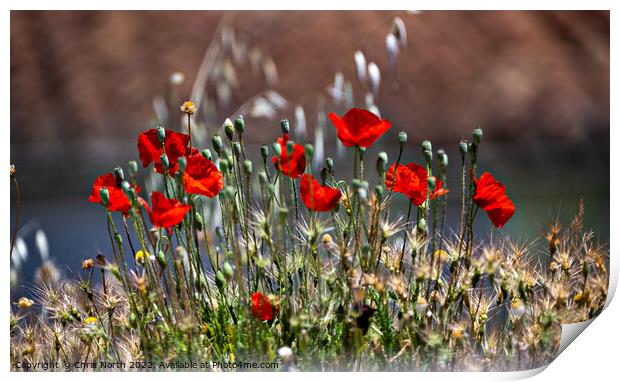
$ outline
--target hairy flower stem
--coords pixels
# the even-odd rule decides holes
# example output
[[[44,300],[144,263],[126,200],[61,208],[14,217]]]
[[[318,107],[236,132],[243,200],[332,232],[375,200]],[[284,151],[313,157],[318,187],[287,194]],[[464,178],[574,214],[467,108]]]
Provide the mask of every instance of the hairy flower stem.
[[[413,203],[410,202],[409,204],[407,216],[406,220],[406,224],[404,230],[403,237],[403,241],[401,253],[399,261],[399,270],[403,268],[402,267],[404,259],[405,247],[407,235],[408,227],[409,225],[411,212]],[[412,266],[413,268],[413,263]]]
[[[191,114],[189,113],[187,113],[188,134],[189,136],[189,145],[190,151],[191,153],[192,145],[192,141],[191,124]]]
[[[386,199],[386,200],[390,201],[388,202],[384,217],[384,221],[388,221],[388,219],[390,211],[391,203],[391,199],[394,185],[393,183],[392,187],[389,187],[388,195]],[[400,145],[399,152],[392,176],[392,178],[395,182],[397,170],[401,160],[404,147],[404,145]]]

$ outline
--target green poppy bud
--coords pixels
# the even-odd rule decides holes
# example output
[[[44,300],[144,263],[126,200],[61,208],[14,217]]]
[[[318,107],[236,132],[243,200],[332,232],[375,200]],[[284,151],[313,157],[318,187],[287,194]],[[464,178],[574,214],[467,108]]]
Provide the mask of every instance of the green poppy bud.
[[[264,171],[260,171],[258,174],[258,178],[261,185],[263,186],[268,183],[268,178],[265,172]]]
[[[427,181],[429,189],[434,190],[436,183],[435,177],[431,176],[429,177],[428,177]]]
[[[357,148],[359,153],[362,158],[365,153],[366,151],[366,148],[364,147],[358,146]]]
[[[235,162],[232,154],[230,153],[227,154],[227,159],[231,167],[233,167]]]
[[[432,145],[430,141],[428,140],[424,140],[421,144],[422,150],[424,151],[429,150],[427,151],[432,151]]]
[[[186,157],[183,156],[178,158],[178,169],[180,173],[184,172],[187,165],[187,161]]]
[[[481,142],[483,136],[483,132],[481,128],[477,127],[479,128],[474,129],[473,134],[473,141],[475,145],[479,145]]]
[[[166,257],[165,253],[163,251],[159,251],[156,257],[157,261],[162,268],[166,268],[167,264]]]
[[[107,188],[105,187],[101,187],[100,190],[100,196],[101,202],[106,208],[109,203],[109,192]]]
[[[445,151],[446,150],[440,149],[437,152],[437,156],[439,163],[440,168],[444,169],[447,168],[448,164],[448,157]]]
[[[468,145],[467,141],[463,140],[459,142],[459,148],[461,155],[462,158],[464,158],[468,151]]]
[[[233,269],[230,263],[226,262],[225,262],[223,266],[223,273],[227,280],[230,280],[233,276]]]
[[[222,146],[222,140],[220,136],[219,135],[215,135],[212,137],[212,141],[213,147],[215,151],[218,155],[219,156],[221,152]]]
[[[288,119],[284,118],[286,119],[282,119],[280,123],[281,125],[281,129],[283,133],[284,134],[288,134],[290,130],[289,123]]]
[[[332,158],[327,158],[325,162],[326,162],[326,166],[328,170],[330,173],[334,171],[333,170],[334,163]]]
[[[227,172],[229,167],[229,163],[227,159],[221,159],[219,163],[220,170],[222,173],[226,173]]]
[[[241,154],[241,146],[239,142],[234,142],[233,145],[233,153],[237,159]]]
[[[375,188],[375,192],[378,198],[382,198],[384,193],[384,189],[382,185],[377,185]]]
[[[163,144],[165,140],[166,134],[165,128],[161,125],[160,124],[157,128],[157,135],[159,142]]]
[[[286,151],[288,156],[291,156],[294,150],[295,144],[295,142],[291,140],[288,140],[286,146]]]
[[[129,161],[128,164],[129,173],[131,177],[135,177],[136,176],[138,171],[138,167],[137,162],[132,160],[133,161]]]
[[[401,147],[405,145],[407,142],[408,136],[406,132],[402,131],[400,133],[399,131],[398,137],[399,145],[400,143]]]
[[[253,169],[252,168],[252,162],[249,160],[245,160],[243,163],[244,170],[246,175],[248,176],[252,174]]]
[[[324,166],[321,170],[320,174],[322,182],[323,183],[325,183],[327,178],[328,172],[327,168],[325,167]]]
[[[233,124],[231,120],[227,118],[224,123],[223,126],[224,131],[229,140],[232,140],[234,135],[234,128]]]
[[[418,221],[417,227],[419,231],[426,232],[426,222],[424,218],[420,218]]]
[[[377,171],[381,177],[382,176],[384,175],[387,169],[387,161],[388,157],[386,153],[384,152],[380,152],[378,156],[376,164]]]
[[[266,161],[268,157],[269,153],[269,151],[268,146],[263,144],[261,147],[261,155],[263,159],[264,160]]]
[[[243,116],[239,115],[235,120],[234,126],[235,130],[240,137],[244,132],[245,126]]]
[[[212,159],[212,155],[211,151],[207,148],[203,150],[202,149],[201,153],[203,157],[211,161]]]
[[[131,188],[131,187],[129,183],[130,182],[124,181],[121,183],[121,187],[124,193],[128,196],[129,196]]]
[[[167,171],[169,168],[169,161],[168,156],[164,153],[162,153],[160,157],[160,161],[164,171]]]
[[[202,231],[203,227],[203,220],[201,215],[197,212],[196,212],[194,216],[194,218],[195,226],[198,231]]]
[[[281,156],[281,147],[280,143],[276,142],[274,142],[272,146],[272,148],[276,156],[279,157]]]
[[[122,183],[124,180],[124,174],[123,170],[120,166],[116,166],[114,169],[114,172],[117,183],[118,184]]]
[[[306,144],[304,147],[306,162],[308,162],[308,163],[312,161],[313,153],[313,145],[311,144]]]
[[[121,246],[123,242],[122,236],[118,233],[116,233],[115,236],[114,235],[116,241],[119,246]]]
[[[432,151],[430,150],[424,150],[424,152],[423,152],[426,162],[429,163],[432,161],[433,155]]]

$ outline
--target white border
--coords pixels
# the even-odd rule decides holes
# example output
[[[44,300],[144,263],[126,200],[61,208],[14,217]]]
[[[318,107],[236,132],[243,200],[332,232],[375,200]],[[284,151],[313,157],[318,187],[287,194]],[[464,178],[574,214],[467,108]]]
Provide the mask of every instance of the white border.
[[[539,0],[505,1],[433,1],[370,1],[348,0],[335,2],[326,0],[300,1],[291,2],[263,0],[259,3],[248,1],[224,2],[208,2],[209,9],[254,9],[258,3],[264,9],[432,9],[440,10],[461,9],[479,10],[490,9],[527,9],[531,10],[554,9],[611,9],[611,68],[618,65],[618,37],[617,2],[595,0],[583,1],[565,0],[560,3]],[[620,308],[617,302],[610,305],[586,330],[587,335],[582,335],[542,373],[536,376],[534,380],[610,380],[609,376],[616,372],[618,344],[620,344]],[[295,375],[278,373],[252,374],[233,373],[229,375],[194,373],[173,376],[185,379],[223,378],[236,380],[259,379],[278,380],[328,378],[354,378],[358,381],[375,381],[382,378],[409,380],[469,380],[486,381],[525,378],[541,371],[523,372],[525,373],[393,373],[389,374],[362,373],[342,375],[335,373],[300,373]],[[10,9],[159,9],[166,10],[199,9],[201,4],[194,2],[183,3],[157,0],[132,2],[114,0],[89,2],[68,0],[50,2],[40,1],[5,1],[5,11],[2,15],[2,49],[8,58],[10,50]],[[9,127],[10,123],[10,60],[6,58],[1,61],[0,77],[3,84],[1,108],[3,119],[1,128],[4,139],[0,140],[1,169],[8,169],[10,157]],[[110,377],[105,373],[45,373],[13,373],[6,376],[11,380],[31,380],[42,379],[70,381],[77,380],[100,381]],[[610,248],[615,248],[618,232],[619,205],[618,201],[618,175],[610,174],[611,195],[610,206]],[[619,127],[613,106],[617,105],[618,76],[611,70],[611,113],[610,140],[613,148],[620,144],[620,134],[614,130]],[[5,258],[4,278],[0,285],[5,300],[0,306],[4,327],[8,329],[9,309],[9,275],[8,258]],[[8,330],[0,331],[0,371],[4,374],[9,374],[9,341]],[[5,232],[0,241],[0,248],[9,248],[9,214],[5,212],[5,216],[0,223],[0,232]],[[140,374],[151,381],[170,380],[171,375],[163,373]],[[9,211],[9,193],[6,184],[2,191],[2,211]],[[613,282],[610,286],[610,296],[615,290],[617,282],[618,262],[612,261]],[[611,149],[610,169],[615,169],[620,163],[620,154]]]

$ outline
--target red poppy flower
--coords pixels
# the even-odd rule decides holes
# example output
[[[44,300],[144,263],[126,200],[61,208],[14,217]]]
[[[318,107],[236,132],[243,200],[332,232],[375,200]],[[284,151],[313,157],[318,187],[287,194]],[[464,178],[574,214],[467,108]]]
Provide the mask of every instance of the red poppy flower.
[[[292,178],[299,178],[304,172],[306,167],[305,154],[305,150],[303,146],[299,144],[294,144],[293,151],[289,158],[287,151],[287,142],[289,139],[289,135],[285,133],[283,136],[278,138],[276,142],[280,144],[281,152],[279,162],[277,156],[273,156],[272,159],[273,164],[284,174]]]
[[[306,174],[301,178],[300,185],[300,192],[302,200],[308,209],[323,212],[332,210],[338,203],[341,197],[341,192],[336,188],[321,185],[311,174]]]
[[[376,115],[369,111],[361,109],[353,108],[348,111],[342,118],[338,117],[335,113],[330,113],[329,117],[336,129],[338,137],[345,147],[354,146],[367,147],[371,145],[383,134],[391,127],[391,123],[387,120],[382,120]]]
[[[443,188],[443,182],[439,179],[435,177],[436,182],[435,183],[435,187],[433,191],[431,192],[430,197],[431,200],[445,195],[450,191],[447,189]]]
[[[404,194],[414,205],[419,206],[425,202],[427,193],[428,183],[428,173],[425,167],[423,167],[415,163],[404,165],[399,164],[397,169],[393,163],[387,171],[385,183],[388,189],[391,189],[396,192]],[[437,185],[441,186],[440,182],[437,182]]]
[[[495,180],[490,173],[484,172],[479,179],[475,180],[476,191],[473,197],[474,202],[485,211],[492,222],[497,228],[501,228],[513,215],[515,211],[515,206],[505,193],[506,187]]]
[[[160,162],[160,158],[162,153],[162,146],[157,136],[157,129],[150,129],[141,133],[138,138],[138,145],[139,155],[144,167],[147,167],[151,162],[155,162],[155,170],[163,175],[164,171]],[[187,134],[179,133],[166,129],[166,134],[164,147],[169,161],[169,173],[174,174],[178,168],[178,157],[187,156],[192,153],[188,147],[189,137]]]
[[[256,292],[251,295],[251,312],[253,316],[263,321],[271,321],[275,316],[279,314],[279,304],[272,305],[271,301],[268,297],[263,294],[259,292]]]
[[[190,206],[182,203],[175,199],[168,199],[161,193],[155,191],[151,193],[152,209],[144,202],[144,207],[147,211],[152,224],[156,227],[165,227],[170,233],[171,227],[175,226],[181,222],[190,208]]]
[[[110,211],[120,211],[123,215],[127,216],[131,207],[131,203],[128,197],[127,197],[118,183],[116,177],[113,173],[108,173],[101,176],[97,177],[93,184],[91,195],[89,197],[89,201],[93,203],[102,203],[100,193],[101,188],[107,188],[109,196],[109,201],[107,207]],[[135,189],[136,193],[140,193],[140,189],[136,184]]]
[[[211,198],[218,194],[223,187],[224,183],[222,174],[212,162],[199,153],[187,157],[187,165],[184,174],[183,180],[185,189],[187,193],[204,195]]]

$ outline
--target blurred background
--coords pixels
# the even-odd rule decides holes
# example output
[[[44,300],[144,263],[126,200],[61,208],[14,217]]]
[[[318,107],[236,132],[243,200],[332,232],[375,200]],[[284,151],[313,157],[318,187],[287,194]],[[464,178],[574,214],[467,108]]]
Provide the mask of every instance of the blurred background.
[[[474,126],[482,126],[485,135],[480,155],[480,171],[490,170],[506,187],[518,210],[504,230],[519,241],[539,239],[554,218],[571,218],[581,197],[585,203],[585,227],[595,230],[602,244],[609,240],[609,12],[546,12],[488,11],[480,12],[288,12],[163,12],[159,11],[103,12],[11,12],[11,162],[15,164],[22,198],[18,246],[21,285],[31,283],[36,268],[49,256],[65,274],[77,272],[81,260],[110,250],[102,207],[87,202],[93,180],[99,175],[138,157],[135,140],[140,132],[160,122],[177,131],[185,131],[178,105],[190,98],[199,105],[194,138],[206,148],[224,119],[242,113],[246,118],[246,139],[257,159],[259,145],[272,143],[280,133],[279,119],[290,118],[295,140],[314,143],[318,150],[316,172],[326,156],[335,157],[340,176],[349,178],[352,155],[338,146],[333,127],[326,119],[326,112],[342,114],[351,106],[370,108],[392,121],[394,127],[365,155],[372,164],[381,149],[394,161],[398,152],[397,135],[402,129],[410,135],[404,161],[422,161],[419,144],[423,138],[432,140],[435,149],[444,148],[450,157],[451,192],[448,201],[454,206],[449,221],[456,225],[458,199],[459,139],[469,139]],[[14,230],[15,188],[11,183],[11,234]],[[489,232],[488,220],[480,215],[477,228],[485,235]]]

